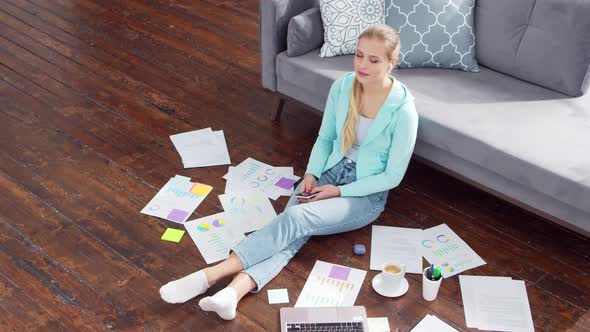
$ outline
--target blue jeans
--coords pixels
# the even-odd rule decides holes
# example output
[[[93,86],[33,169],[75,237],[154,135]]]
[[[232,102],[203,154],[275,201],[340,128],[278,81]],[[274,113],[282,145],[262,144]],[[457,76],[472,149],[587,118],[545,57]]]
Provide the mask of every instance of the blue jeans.
[[[384,191],[361,197],[338,197],[307,203],[299,203],[294,194],[290,199],[284,211],[263,228],[251,234],[234,247],[233,251],[242,262],[245,271],[257,284],[256,292],[263,288],[266,284],[274,278],[307,241],[313,235],[326,235],[350,231],[363,227],[376,220],[384,209],[388,191]],[[356,163],[344,157],[337,165],[323,173],[318,182],[318,186],[326,184],[343,185],[356,181]],[[300,186],[294,190],[297,194],[300,190]]]

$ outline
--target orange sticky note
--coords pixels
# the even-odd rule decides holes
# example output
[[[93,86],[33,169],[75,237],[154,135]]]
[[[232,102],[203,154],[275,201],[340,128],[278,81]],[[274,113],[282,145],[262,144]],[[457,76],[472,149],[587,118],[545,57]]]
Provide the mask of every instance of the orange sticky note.
[[[191,193],[201,196],[206,196],[212,189],[212,187],[211,186],[199,183],[195,183],[195,184],[191,189]]]

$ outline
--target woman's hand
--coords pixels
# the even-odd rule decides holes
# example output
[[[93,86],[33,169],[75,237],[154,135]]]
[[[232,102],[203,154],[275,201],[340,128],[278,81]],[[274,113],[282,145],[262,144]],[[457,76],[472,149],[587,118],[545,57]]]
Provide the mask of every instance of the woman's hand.
[[[329,184],[321,186],[319,186],[314,188],[311,192],[312,193],[318,193],[316,196],[310,199],[303,200],[303,202],[313,202],[321,200],[335,197],[339,197],[341,195],[339,187]]]
[[[310,173],[306,173],[304,177],[303,182],[302,180],[301,192],[311,193],[313,189],[317,186],[317,180],[315,176]]]

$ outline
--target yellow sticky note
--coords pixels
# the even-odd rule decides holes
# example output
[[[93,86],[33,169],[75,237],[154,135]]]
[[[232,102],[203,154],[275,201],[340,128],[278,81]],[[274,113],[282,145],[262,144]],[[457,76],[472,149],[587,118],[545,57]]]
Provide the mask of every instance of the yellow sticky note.
[[[184,235],[185,231],[171,228],[167,228],[167,229],[163,235],[162,234],[161,240],[167,241],[174,242],[178,243]]]
[[[206,196],[212,189],[212,187],[211,186],[199,183],[195,183],[195,185],[191,188],[191,192],[194,194],[201,196]]]

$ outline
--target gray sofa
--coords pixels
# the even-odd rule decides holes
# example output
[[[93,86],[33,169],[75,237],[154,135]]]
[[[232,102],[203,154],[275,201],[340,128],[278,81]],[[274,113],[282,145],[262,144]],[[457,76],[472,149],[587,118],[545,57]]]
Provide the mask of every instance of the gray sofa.
[[[570,20],[587,20],[589,7],[575,8],[576,1],[562,0],[507,0],[486,0],[503,2],[505,6],[521,6],[514,9],[507,19],[515,19],[519,12],[528,19],[517,46],[520,54],[504,64],[494,65],[486,59],[490,52],[509,52],[511,45],[504,47],[482,43],[487,37],[477,28],[494,21],[478,15],[486,1],[476,0],[475,22],[477,54],[481,72],[471,73],[453,70],[424,68],[395,70],[394,75],[412,91],[420,118],[420,124],[415,155],[449,173],[537,214],[587,236],[590,236],[590,93],[584,93],[588,89],[589,33],[585,31],[582,45],[572,44],[573,52],[584,52],[574,59],[583,65],[572,69],[572,59],[551,59],[552,53],[542,49],[536,50],[530,39],[539,38],[538,27],[533,26],[533,10],[538,11],[564,8]],[[291,18],[310,8],[318,6],[318,0],[262,0],[260,4],[260,28],[262,84],[265,88],[276,92],[281,101],[275,114],[279,114],[285,97],[297,100],[317,110],[323,110],[329,89],[333,81],[352,70],[352,55],[321,59],[317,49],[297,57],[288,57],[285,52],[287,27]],[[559,73],[569,71],[583,81],[577,98],[517,78],[529,75],[534,82],[544,82],[543,74],[555,69]],[[492,25],[485,33],[490,34],[510,34],[503,23],[496,31]],[[555,34],[545,38],[559,38],[560,30],[543,20]],[[589,24],[577,22],[571,26],[584,29],[590,28]],[[558,78],[551,88],[567,85]],[[538,57],[536,64],[526,62],[527,57]],[[563,41],[555,39],[555,43],[544,43],[550,48]],[[543,67],[543,58],[548,59],[549,70]],[[555,68],[555,63],[562,61],[564,69]],[[564,7],[554,7],[558,2],[571,4]]]

